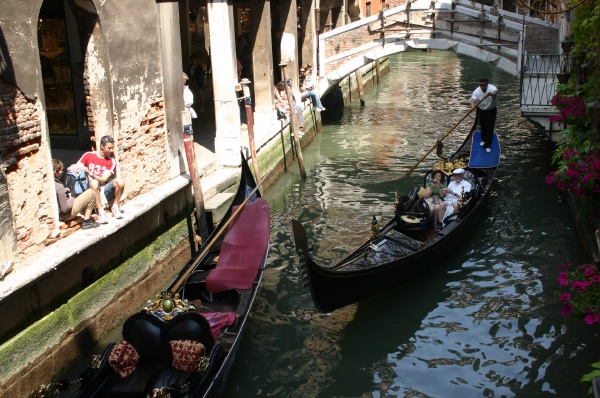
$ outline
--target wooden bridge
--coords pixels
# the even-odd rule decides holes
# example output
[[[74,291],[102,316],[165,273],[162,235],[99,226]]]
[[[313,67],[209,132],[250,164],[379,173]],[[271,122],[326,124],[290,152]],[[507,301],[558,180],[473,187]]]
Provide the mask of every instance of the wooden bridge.
[[[522,98],[521,105],[523,115],[537,125],[551,131],[553,127],[548,121],[549,116],[557,112],[549,103],[556,90],[556,74],[560,72],[561,60],[559,34],[559,26],[549,22],[506,11],[465,0],[443,0],[439,1],[417,0],[320,35],[318,50],[320,81],[320,90],[324,93],[356,70],[387,56],[401,52],[415,50],[449,50],[487,62],[515,76],[520,77]]]

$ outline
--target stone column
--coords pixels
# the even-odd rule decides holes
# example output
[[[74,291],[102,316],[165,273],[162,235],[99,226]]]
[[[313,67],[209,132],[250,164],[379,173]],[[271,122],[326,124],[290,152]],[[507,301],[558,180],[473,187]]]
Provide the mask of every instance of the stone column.
[[[242,144],[241,136],[240,111],[235,86],[238,82],[236,62],[233,11],[233,7],[225,0],[213,0],[207,3],[210,34],[211,64],[215,109],[216,135],[215,142],[215,152],[221,162],[225,166],[236,166],[240,165],[239,149]]]
[[[189,6],[189,0],[182,0],[178,2],[179,7],[180,23],[179,29],[180,29],[181,46],[182,68],[185,69],[187,68],[189,62],[189,58],[191,54],[191,34],[190,29]],[[158,1],[157,4],[161,4]]]
[[[184,108],[183,100],[182,69],[182,55],[180,42],[179,29],[180,22],[178,2],[157,2],[159,12],[161,45],[163,73],[163,90],[165,121],[165,127],[167,131],[168,143],[167,155],[170,166],[170,176],[173,177],[185,172],[183,141],[182,112]]]
[[[301,0],[301,10],[300,21],[302,28],[301,48],[299,50],[301,53],[301,59],[302,65],[306,65],[309,62],[313,64],[316,68],[317,62],[316,56],[317,52],[316,42],[317,44],[315,20],[314,0]]]
[[[274,97],[273,93],[274,85],[274,67],[278,67],[274,62],[273,57],[271,33],[271,23],[270,0],[250,0],[250,11],[252,35],[251,43],[252,47],[253,71],[252,86],[254,93],[254,122],[255,126],[254,130],[257,146],[260,146],[271,134],[274,121],[276,121],[276,114],[274,106]]]
[[[296,0],[282,0],[279,2],[282,11],[281,16],[282,20],[280,25],[283,26],[283,29],[281,41],[281,60],[275,60],[276,68],[280,62],[287,62],[287,72],[288,76],[292,81],[292,87],[297,88],[298,86],[298,75],[299,71],[297,42],[298,44],[297,19],[297,15]]]

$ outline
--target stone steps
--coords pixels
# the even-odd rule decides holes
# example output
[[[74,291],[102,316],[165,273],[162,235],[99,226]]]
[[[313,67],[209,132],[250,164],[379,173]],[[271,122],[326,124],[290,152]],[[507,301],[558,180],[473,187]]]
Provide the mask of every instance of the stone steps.
[[[194,149],[198,169],[202,170],[200,183],[202,188],[205,209],[207,213],[212,213],[208,218],[216,225],[223,217],[230,204],[236,190],[240,172],[240,168],[228,168],[222,167],[216,155],[199,144],[195,142]]]

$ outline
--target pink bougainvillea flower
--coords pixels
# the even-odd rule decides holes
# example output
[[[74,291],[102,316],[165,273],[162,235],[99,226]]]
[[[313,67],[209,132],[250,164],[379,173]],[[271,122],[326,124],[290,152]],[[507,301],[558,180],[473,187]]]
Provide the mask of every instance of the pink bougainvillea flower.
[[[580,281],[575,281],[571,286],[574,290],[578,290],[581,291],[585,290],[586,286],[585,286],[584,282]]]
[[[559,298],[560,301],[569,301],[571,299],[571,295],[568,293],[564,293],[560,295]]]
[[[591,325],[598,322],[600,319],[599,315],[596,313],[590,313],[584,319],[587,324]]]
[[[564,286],[568,286],[569,283],[568,278],[568,273],[566,272],[560,272],[558,279],[560,285]]]
[[[572,169],[568,169],[566,172],[567,177],[572,178],[576,178],[578,177],[578,173],[577,171]]]
[[[584,275],[588,277],[589,277],[595,274],[595,270],[591,268],[586,268],[584,271]]]
[[[588,173],[582,177],[580,181],[585,184],[593,178],[593,174],[592,173]]]
[[[557,183],[557,187],[560,189],[566,189],[568,187],[567,183],[566,183],[562,181],[561,181]]]
[[[591,277],[592,282],[596,283],[600,283],[600,275],[596,274]]]
[[[572,314],[574,309],[573,305],[569,303],[565,303],[562,308],[561,315],[565,316],[569,316]]]

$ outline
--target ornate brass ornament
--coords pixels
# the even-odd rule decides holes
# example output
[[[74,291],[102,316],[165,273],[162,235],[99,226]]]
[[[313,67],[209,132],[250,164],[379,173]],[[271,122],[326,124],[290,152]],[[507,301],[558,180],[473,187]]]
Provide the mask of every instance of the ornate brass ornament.
[[[92,360],[92,369],[97,370],[100,368],[101,362],[101,356],[99,355],[93,355]]]
[[[55,383],[51,383],[46,385],[41,385],[35,390],[30,394],[30,398],[58,398],[60,394],[59,390],[57,389]]]
[[[171,398],[171,396],[170,392],[171,388],[167,387],[163,387],[159,389],[158,388],[153,390],[151,395],[147,395],[147,398]]]
[[[189,304],[188,300],[181,300],[179,294],[168,291],[164,291],[156,296],[154,303],[150,299],[144,309],[149,312],[167,321],[172,319],[178,315],[186,312],[196,310],[193,305]]]
[[[200,360],[198,372],[200,373],[204,373],[207,369],[209,364],[209,359],[207,356],[203,356]]]
[[[467,165],[464,159],[460,158],[461,159],[456,159],[453,161],[440,161],[433,166],[433,170],[434,169],[440,170],[447,175],[452,175],[453,170],[457,168],[463,168],[467,167]]]

